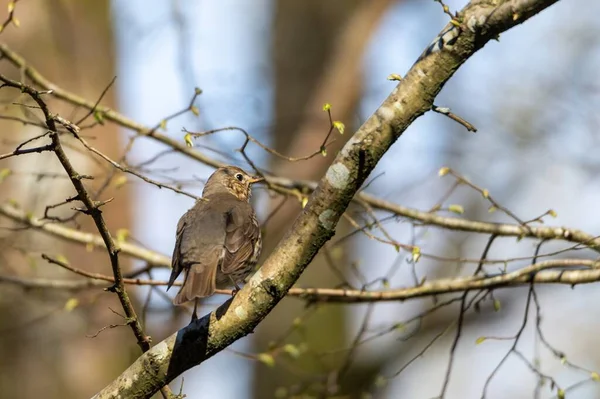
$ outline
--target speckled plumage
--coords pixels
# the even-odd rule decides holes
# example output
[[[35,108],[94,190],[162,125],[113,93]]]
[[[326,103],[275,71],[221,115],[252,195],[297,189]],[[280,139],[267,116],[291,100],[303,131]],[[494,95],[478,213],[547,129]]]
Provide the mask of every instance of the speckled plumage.
[[[203,191],[203,198],[207,201],[199,201],[181,217],[177,227],[176,242],[172,259],[172,271],[168,285],[169,289],[180,273],[185,272],[184,283],[173,302],[177,305],[196,299],[212,295],[217,288],[221,289],[239,285],[252,272],[260,254],[262,241],[259,226],[253,209],[249,202],[251,195],[251,185],[260,180],[249,175],[239,168],[230,166],[217,169],[209,178]]]

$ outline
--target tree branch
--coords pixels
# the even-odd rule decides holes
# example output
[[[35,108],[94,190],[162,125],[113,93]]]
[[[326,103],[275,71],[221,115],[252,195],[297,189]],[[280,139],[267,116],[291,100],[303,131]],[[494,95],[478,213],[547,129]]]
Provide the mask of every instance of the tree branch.
[[[535,263],[512,272],[499,274],[491,276],[473,276],[438,279],[413,287],[376,291],[371,291],[352,289],[320,288],[292,288],[288,291],[287,296],[305,300],[309,303],[363,303],[410,300],[421,297],[442,295],[457,292],[465,292],[473,290],[492,289],[529,285],[533,283],[577,285],[591,283],[600,281],[600,262],[596,260],[582,259],[558,259]],[[10,283],[26,288],[78,290],[96,287],[106,287],[106,282],[115,282],[112,277],[75,268],[57,260],[43,255],[46,260],[88,278],[84,280],[58,280],[42,278],[29,278],[0,275],[0,282]],[[169,282],[160,280],[133,278],[123,278],[123,283],[131,285],[154,286],[166,286]],[[231,290],[217,290],[216,293],[231,295]],[[181,286],[181,282],[177,281],[172,285]],[[546,270],[560,267],[560,270]],[[573,267],[577,270],[565,270]]]
[[[101,248],[106,249],[105,243],[101,236],[92,233],[82,232],[57,223],[45,222],[37,218],[32,216],[10,204],[0,204],[0,214],[26,226],[61,239],[71,242],[88,246],[88,248]],[[119,242],[118,246],[122,254],[128,255],[145,261],[152,265],[157,265],[169,267],[171,263],[171,258],[161,254],[127,242]]]

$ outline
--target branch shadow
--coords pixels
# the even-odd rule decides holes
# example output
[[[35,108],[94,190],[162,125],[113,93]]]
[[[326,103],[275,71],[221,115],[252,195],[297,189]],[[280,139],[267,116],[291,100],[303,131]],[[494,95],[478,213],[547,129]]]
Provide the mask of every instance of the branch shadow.
[[[187,370],[201,363],[215,354],[216,352],[208,347],[208,341],[212,312],[199,319],[194,320],[187,326],[178,331],[167,371],[167,382],[171,381]],[[232,297],[215,310],[214,313],[216,320],[220,320],[228,310],[232,302]]]

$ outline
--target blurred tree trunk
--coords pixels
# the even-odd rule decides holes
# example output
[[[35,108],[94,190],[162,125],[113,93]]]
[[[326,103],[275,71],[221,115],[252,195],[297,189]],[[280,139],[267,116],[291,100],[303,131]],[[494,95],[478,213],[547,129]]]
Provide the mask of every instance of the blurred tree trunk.
[[[334,118],[345,123],[349,130],[353,129],[355,112],[362,89],[362,56],[370,38],[391,0],[362,1],[358,0],[312,1],[301,2],[286,0],[277,2],[273,31],[275,75],[275,115],[273,134],[274,148],[290,157],[311,154],[319,149],[329,129],[329,118],[321,107],[326,101],[332,104]],[[300,340],[297,334],[286,342],[306,344],[309,349],[319,351],[338,348],[347,341],[346,311],[341,306],[325,306],[302,323],[304,334]],[[295,318],[302,315],[304,305],[299,301],[283,301],[261,324],[254,337],[257,351],[266,351],[270,342],[279,340]],[[334,155],[344,143],[347,136],[341,136],[336,132],[333,136],[337,141],[328,148],[328,157],[317,156],[300,164],[274,158],[270,167],[283,176],[304,179],[320,179]],[[258,398],[272,397],[276,388],[298,382],[298,378],[284,368],[266,369],[260,365],[256,370],[254,395]],[[266,228],[265,253],[269,253],[301,209],[299,201],[291,197],[280,210],[270,219]],[[340,283],[321,255],[316,258],[300,280],[300,286],[333,286]],[[300,359],[297,365],[309,372],[323,371],[319,362]],[[353,255],[343,253],[335,262],[343,266]],[[345,234],[345,228],[340,224],[338,233]],[[271,209],[282,200],[277,198]]]
[[[0,352],[4,361],[0,365],[1,396],[8,398],[68,398],[89,397],[117,372],[127,366],[133,352],[123,351],[123,342],[135,343],[129,330],[117,329],[93,339],[85,337],[109,322],[108,306],[118,309],[118,303],[112,294],[88,292],[80,293],[26,291],[18,287],[8,287],[9,294],[0,297]],[[22,23],[20,29],[10,26],[2,33],[2,41],[25,58],[28,63],[57,85],[93,101],[97,100],[114,75],[113,51],[108,1],[65,1],[54,0],[46,2],[37,1],[16,3],[16,14]],[[46,264],[40,257],[41,251],[52,255],[63,254],[73,264],[91,271],[110,274],[110,265],[106,252],[98,250],[89,253],[83,246],[67,243],[26,231],[5,235],[0,244],[3,249],[2,270],[8,274],[69,278],[60,268]],[[6,164],[14,172],[3,184],[0,202],[12,197],[20,202],[20,206],[38,216],[43,214],[45,206],[62,201],[73,194],[73,188],[67,179],[35,177],[35,172],[64,174],[53,153],[47,153],[35,158],[18,157]],[[130,221],[130,197],[126,185],[117,193],[110,189],[102,193],[98,199],[116,198],[102,210],[111,231],[128,226]],[[108,124],[81,132],[88,137],[93,137],[93,145],[111,157],[118,158],[122,151],[117,127]],[[41,133],[39,129],[1,121],[4,133],[0,138],[0,153],[12,150],[18,142]],[[98,175],[106,170],[85,155],[67,149],[72,162],[80,173],[98,176],[97,180],[86,182],[92,193],[104,179]],[[74,122],[88,112],[48,98],[50,110]],[[78,309],[68,312],[62,308],[70,297],[78,298],[80,307],[86,307],[86,318]],[[82,230],[96,232],[94,225],[86,215],[79,215]],[[19,79],[19,72],[5,61],[1,65],[2,72]],[[110,90],[101,102],[115,109],[114,91]],[[69,215],[73,206],[68,204],[58,209],[54,215]],[[41,120],[39,112],[32,110],[24,118]],[[78,143],[65,137],[63,141],[77,148],[81,147]],[[36,331],[44,331],[43,335],[36,335],[30,327],[34,322]],[[17,95],[7,89],[1,95]],[[69,334],[65,333],[64,325],[70,325]],[[89,117],[83,125],[93,122]],[[15,246],[24,252],[14,251]],[[87,311],[91,306],[97,311]]]

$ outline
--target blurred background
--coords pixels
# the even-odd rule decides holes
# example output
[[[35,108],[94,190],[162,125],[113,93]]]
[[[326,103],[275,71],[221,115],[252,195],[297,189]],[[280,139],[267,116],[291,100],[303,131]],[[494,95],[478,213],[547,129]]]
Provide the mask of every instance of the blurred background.
[[[332,104],[332,117],[347,126],[323,155],[296,164],[270,155],[257,146],[249,146],[248,155],[262,169],[285,177],[319,180],[340,147],[396,86],[385,78],[394,72],[403,76],[449,19],[435,0],[220,0],[115,0],[111,1],[29,0],[15,4],[20,27],[7,26],[0,39],[57,86],[95,102],[116,75],[101,103],[146,126],[157,126],[165,117],[187,108],[197,86],[204,92],[196,99],[199,116],[188,113],[167,122],[164,134],[183,142],[182,127],[194,132],[236,125],[283,154],[297,157],[317,152],[330,126],[322,104]],[[583,0],[564,0],[484,47],[459,70],[435,101],[478,127],[476,135],[442,115],[429,113],[417,120],[389,151],[370,178],[366,191],[398,204],[428,211],[439,202],[462,205],[468,219],[512,222],[505,214],[488,212],[489,205],[477,192],[436,175],[446,165],[490,192],[495,199],[526,221],[553,209],[559,216],[546,222],[598,234],[600,193],[599,125],[600,3]],[[372,305],[308,305],[297,298],[284,299],[253,334],[171,383],[171,388],[192,398],[334,397],[339,398],[430,398],[439,395],[446,375],[459,307],[454,304],[415,322],[405,322],[433,306],[432,298]],[[0,398],[91,398],[141,354],[129,327],[101,328],[124,323],[116,296],[98,288],[74,291],[29,288],[0,282]],[[416,276],[430,280],[473,272],[458,259],[480,257],[489,236],[415,227],[408,219],[386,218],[385,226],[394,239],[456,262],[424,257],[415,268],[407,253],[358,233],[347,220],[298,282],[299,287],[336,287],[345,282],[360,287],[371,281],[370,290],[414,285]],[[88,184],[96,190],[106,183],[99,199],[116,198],[103,209],[109,228],[134,243],[168,256],[172,253],[177,220],[193,204],[193,200],[115,171],[72,141],[68,152],[81,172],[98,177]],[[513,344],[513,340],[491,340],[475,345],[478,336],[514,336],[523,320],[527,288],[496,290],[501,309],[495,312],[491,301],[482,302],[480,311],[466,314],[445,398],[480,398],[486,380]],[[600,370],[600,344],[597,284],[582,286],[545,286],[538,289],[544,337],[572,363],[590,370]],[[512,354],[487,387],[487,398],[549,398],[557,395],[548,382],[539,386],[540,373],[551,376],[564,388],[582,381],[567,397],[598,398],[600,391],[587,372],[570,367],[540,343],[532,313],[517,347],[530,363]],[[82,279],[41,259],[44,252],[92,272],[112,274],[106,252],[22,228],[0,215],[0,274],[27,278]],[[107,122],[84,131],[87,141],[114,159],[122,159],[157,180],[169,182],[199,196],[211,169],[149,138],[131,140],[135,133]],[[74,190],[51,152],[1,160],[0,201],[12,201],[31,216],[42,217],[46,206],[64,201]],[[145,329],[155,344],[189,322],[189,313],[172,307],[162,288],[129,287]],[[265,231],[264,257],[269,254],[302,207],[298,199],[278,196],[258,187],[253,199]],[[237,150],[243,143],[243,136],[231,130],[195,140],[196,149],[205,155],[250,169]],[[0,121],[0,154],[12,151],[19,143],[44,131],[3,117]],[[499,238],[489,253],[491,260],[532,256],[537,241]],[[2,115],[40,121],[37,111],[14,105],[25,101],[18,92],[1,90]],[[51,111],[74,121],[86,115],[85,110],[50,99]],[[67,226],[96,233],[88,217],[79,216]],[[216,294],[202,305],[203,315],[227,298]],[[18,80],[19,70],[3,60],[0,72]],[[145,263],[122,257],[126,271],[142,269]],[[51,211],[65,219],[74,213],[69,204]],[[446,328],[424,355],[402,368]],[[447,0],[450,10],[460,10],[467,1]],[[168,269],[152,270],[152,278],[166,279]],[[566,244],[546,244],[545,253],[565,248]],[[352,344],[361,331],[361,338],[376,337],[357,347]],[[271,354],[275,368],[257,354]],[[358,221],[364,212],[351,210]]]

